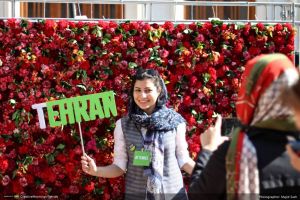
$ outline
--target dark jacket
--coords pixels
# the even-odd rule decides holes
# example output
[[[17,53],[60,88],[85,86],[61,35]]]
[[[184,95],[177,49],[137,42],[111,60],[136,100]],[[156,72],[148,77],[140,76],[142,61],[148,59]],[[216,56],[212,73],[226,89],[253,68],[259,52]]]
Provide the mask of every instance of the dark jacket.
[[[261,200],[265,196],[276,195],[275,199],[280,199],[285,198],[280,195],[287,195],[289,199],[300,199],[300,172],[296,171],[290,164],[290,161],[285,149],[286,144],[288,143],[287,136],[298,137],[299,133],[291,132],[285,132],[274,130],[270,130],[258,128],[250,128],[247,134],[255,147],[257,152],[260,188],[260,194],[252,194],[255,195],[259,195]],[[198,158],[192,175],[188,193],[190,200],[199,200],[226,199],[226,165],[225,167],[226,154],[229,147],[230,141],[224,143],[214,152],[203,150],[198,154]]]

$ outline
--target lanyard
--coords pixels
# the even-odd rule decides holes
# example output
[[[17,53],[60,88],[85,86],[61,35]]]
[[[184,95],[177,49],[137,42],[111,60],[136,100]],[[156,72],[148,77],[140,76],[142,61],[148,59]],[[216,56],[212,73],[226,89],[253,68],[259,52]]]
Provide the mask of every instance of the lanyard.
[[[136,123],[135,125],[136,129],[137,129],[141,136],[142,139],[143,149],[145,144],[143,133],[142,134],[141,128],[138,127]]]

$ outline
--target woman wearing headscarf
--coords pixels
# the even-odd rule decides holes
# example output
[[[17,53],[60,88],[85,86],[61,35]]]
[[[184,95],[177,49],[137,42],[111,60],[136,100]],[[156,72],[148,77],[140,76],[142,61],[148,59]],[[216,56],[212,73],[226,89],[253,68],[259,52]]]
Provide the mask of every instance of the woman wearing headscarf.
[[[286,90],[283,94],[283,98],[285,98],[285,99],[286,104],[292,108],[293,110],[296,122],[296,124],[299,130],[300,130],[300,80],[298,80],[296,84]],[[289,144],[285,147],[287,148],[287,152],[290,157],[290,161],[292,166],[299,171],[300,171],[300,150],[295,150],[293,149],[291,144]],[[300,143],[298,140],[298,143],[295,142],[294,144],[298,144],[300,147]],[[286,98],[287,96],[288,98],[287,100]]]
[[[114,137],[115,141],[114,148],[114,162],[110,165],[97,167],[95,161],[87,155],[81,157],[82,168],[84,172],[94,176],[109,178],[117,177],[125,174],[125,200],[187,200],[187,195],[182,178],[181,169],[191,174],[195,164],[195,162],[190,158],[185,137],[186,124],[184,118],[172,109],[166,107],[167,97],[167,91],[163,80],[158,72],[152,69],[145,69],[139,68],[134,76],[130,92],[130,98],[128,114],[116,122],[116,127],[114,131]]]
[[[201,141],[204,149],[199,153],[197,162],[193,172],[189,189],[189,197],[191,200],[198,199],[225,199],[229,200],[238,199],[257,199],[273,197],[279,199],[285,195],[299,198],[300,184],[300,173],[296,171],[290,164],[285,147],[288,142],[288,137],[296,138],[300,136],[296,130],[292,115],[291,109],[285,105],[281,97],[281,93],[298,80],[298,73],[292,62],[284,54],[269,54],[256,57],[247,62],[242,78],[242,83],[238,95],[238,99],[236,103],[236,109],[237,115],[242,125],[238,128],[234,130],[231,136],[231,140],[223,143],[217,148],[217,146],[224,140],[220,135],[221,123],[220,118],[216,121],[216,126],[208,129],[201,137]]]

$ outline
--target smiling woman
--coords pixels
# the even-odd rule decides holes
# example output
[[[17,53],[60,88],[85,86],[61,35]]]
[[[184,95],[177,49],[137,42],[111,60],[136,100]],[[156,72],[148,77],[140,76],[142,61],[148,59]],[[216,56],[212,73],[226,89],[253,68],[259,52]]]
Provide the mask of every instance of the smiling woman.
[[[114,164],[104,167],[97,167],[94,160],[86,155],[82,156],[81,162],[83,171],[91,175],[109,178],[120,176],[126,172],[125,179],[125,199],[178,199],[183,200],[187,199],[187,195],[184,186],[180,168],[190,174],[195,164],[193,160],[189,157],[185,135],[185,121],[180,114],[165,106],[167,99],[167,91],[164,82],[157,71],[150,69],[139,69],[133,78],[130,95],[128,115],[117,121],[114,133],[115,144],[114,153]]]

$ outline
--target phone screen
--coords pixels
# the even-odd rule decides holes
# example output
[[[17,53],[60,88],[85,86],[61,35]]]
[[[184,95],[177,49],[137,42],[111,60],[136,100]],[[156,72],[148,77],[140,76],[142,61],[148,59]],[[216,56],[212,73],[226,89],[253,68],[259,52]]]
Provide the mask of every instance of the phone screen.
[[[222,136],[228,136],[234,129],[240,125],[240,124],[239,120],[235,117],[231,117],[233,118],[223,118],[222,121],[221,132]]]

